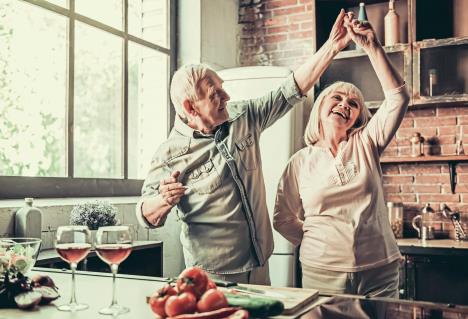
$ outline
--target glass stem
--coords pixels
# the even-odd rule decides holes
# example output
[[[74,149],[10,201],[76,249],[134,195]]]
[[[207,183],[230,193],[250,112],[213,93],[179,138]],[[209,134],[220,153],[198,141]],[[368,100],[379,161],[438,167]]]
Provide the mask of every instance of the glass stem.
[[[112,286],[112,300],[111,307],[115,305],[117,305],[116,294],[116,275],[118,271],[118,265],[116,264],[111,264],[111,269],[113,281]]]
[[[75,290],[75,273],[77,266],[77,264],[75,263],[71,263],[70,266],[72,274],[72,280],[71,291],[70,304],[77,304]]]

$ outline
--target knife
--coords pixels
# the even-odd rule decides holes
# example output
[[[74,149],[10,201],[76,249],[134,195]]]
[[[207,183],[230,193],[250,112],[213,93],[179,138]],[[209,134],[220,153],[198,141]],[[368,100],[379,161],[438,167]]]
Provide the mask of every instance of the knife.
[[[256,288],[254,288],[243,286],[242,286],[237,285],[232,287],[232,289],[249,294],[257,295],[265,297],[268,297],[280,299],[288,299],[288,296],[285,295],[277,292],[272,291],[268,291]]]

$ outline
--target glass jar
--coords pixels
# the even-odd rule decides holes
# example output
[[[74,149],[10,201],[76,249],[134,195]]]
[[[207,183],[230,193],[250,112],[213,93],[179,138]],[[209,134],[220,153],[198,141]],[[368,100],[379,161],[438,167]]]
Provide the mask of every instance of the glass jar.
[[[403,207],[402,203],[388,202],[387,201],[387,206],[389,219],[391,227],[391,228],[396,239],[397,238],[403,238]]]
[[[419,132],[415,132],[411,138],[410,137],[411,147],[411,156],[416,157],[423,156],[424,154],[424,139]]]

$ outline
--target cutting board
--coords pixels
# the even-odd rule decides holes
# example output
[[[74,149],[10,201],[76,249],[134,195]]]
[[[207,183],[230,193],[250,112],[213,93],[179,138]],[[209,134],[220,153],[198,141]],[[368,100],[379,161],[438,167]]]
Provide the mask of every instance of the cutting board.
[[[259,285],[241,284],[239,285],[260,290],[267,292],[264,296],[265,297],[271,298],[279,300],[284,303],[285,308],[282,315],[290,315],[295,314],[301,309],[305,307],[318,297],[320,291],[313,289],[296,288],[282,287],[275,287]],[[261,297],[263,295],[257,294],[253,294],[246,292],[235,291],[240,294],[244,294],[253,296],[257,296]],[[274,296],[267,296],[270,290]],[[283,295],[285,297],[280,297],[279,295]],[[229,288],[235,288],[234,286]]]

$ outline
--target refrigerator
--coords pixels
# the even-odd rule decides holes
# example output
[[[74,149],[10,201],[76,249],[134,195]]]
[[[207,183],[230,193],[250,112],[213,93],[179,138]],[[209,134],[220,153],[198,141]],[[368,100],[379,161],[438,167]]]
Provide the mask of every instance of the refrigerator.
[[[305,105],[302,101],[284,116],[263,132],[260,138],[260,146],[263,172],[265,181],[267,204],[271,222],[274,206],[277,186],[282,173],[290,157],[302,147],[303,133],[305,124],[303,113]],[[292,71],[288,68],[269,66],[253,66],[228,69],[218,71],[219,76],[224,80],[223,87],[231,97],[231,101],[236,101],[259,97],[277,88]],[[269,260],[269,268],[272,287],[296,287],[297,255],[296,248],[277,232],[273,230],[274,242],[274,251],[272,256]]]

